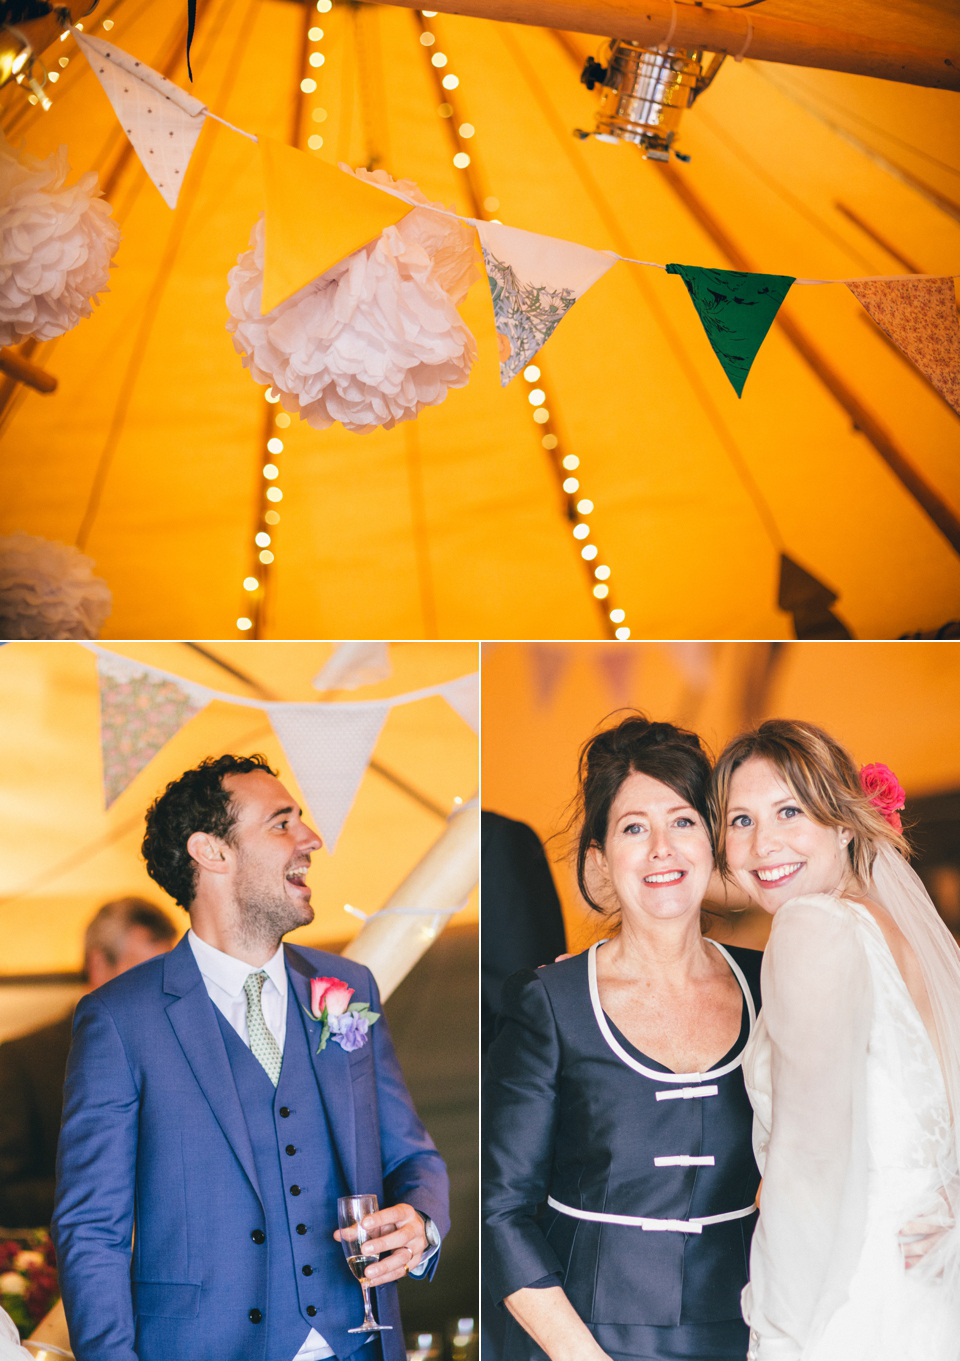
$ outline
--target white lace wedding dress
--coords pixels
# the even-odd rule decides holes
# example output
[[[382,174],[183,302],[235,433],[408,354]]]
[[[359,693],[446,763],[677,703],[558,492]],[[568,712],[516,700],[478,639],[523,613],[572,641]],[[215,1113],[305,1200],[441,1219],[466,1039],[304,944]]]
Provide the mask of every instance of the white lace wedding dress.
[[[862,905],[827,895],[811,895],[782,905],[775,917],[763,967],[763,1010],[744,1056],[744,1076],[755,1114],[754,1143],[764,1178],[751,1260],[751,1280],[744,1292],[744,1316],[751,1327],[750,1357],[760,1361],[956,1361],[960,1356],[960,1317],[954,1244],[944,1268],[942,1253],[907,1271],[897,1236],[912,1219],[930,1215],[948,1227],[952,1220],[941,1190],[949,1181],[956,1142],[939,1057],[875,920]]]

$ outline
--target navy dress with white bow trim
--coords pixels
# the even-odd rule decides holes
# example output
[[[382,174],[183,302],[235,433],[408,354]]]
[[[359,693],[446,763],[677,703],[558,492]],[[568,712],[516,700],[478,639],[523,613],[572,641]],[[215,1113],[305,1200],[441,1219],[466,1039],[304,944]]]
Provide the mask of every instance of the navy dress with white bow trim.
[[[526,1286],[560,1284],[602,1348],[611,1355],[660,1361],[743,1360],[749,1336],[740,1316],[739,1295],[746,1281],[759,1175],[752,1149],[752,1115],[742,1079],[741,1056],[760,1007],[760,952],[710,943],[722,953],[743,993],[741,1032],[732,1050],[705,1073],[677,1074],[636,1050],[602,1011],[596,979],[596,945],[587,953],[545,968],[517,973],[506,984],[484,1095],[484,1278],[497,1302]],[[512,1319],[501,1361],[539,1361],[546,1355]]]

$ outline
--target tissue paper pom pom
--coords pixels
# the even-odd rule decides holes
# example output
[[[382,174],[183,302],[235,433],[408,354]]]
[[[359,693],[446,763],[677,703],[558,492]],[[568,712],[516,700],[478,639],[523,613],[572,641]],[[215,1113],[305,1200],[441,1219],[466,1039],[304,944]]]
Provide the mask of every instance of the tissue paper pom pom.
[[[21,152],[20,156],[0,134],[0,345],[16,344],[30,335],[43,342],[65,333],[92,312],[92,300],[107,288],[110,263],[120,241],[120,229],[110,220],[111,206],[99,196],[96,172],[86,172],[72,187],[63,185],[69,171],[66,146],[42,160]]]
[[[112,598],[106,583],[92,575],[93,560],[79,552],[75,547],[18,532],[8,536],[0,536],[0,638],[9,639],[89,639],[98,637],[100,628],[111,612]]]
[[[457,220],[428,211],[429,202],[412,181],[395,182],[383,170],[355,174],[399,189],[421,205],[374,240],[336,265],[264,316],[260,315],[264,252],[264,226],[262,217],[251,232],[250,245],[228,277],[228,329],[234,336],[234,346],[258,383],[273,385],[284,407],[320,430],[339,420],[347,430],[360,432],[414,418],[423,407],[443,402],[449,388],[465,386],[476,354],[476,343],[455,308],[480,273],[473,230]]]

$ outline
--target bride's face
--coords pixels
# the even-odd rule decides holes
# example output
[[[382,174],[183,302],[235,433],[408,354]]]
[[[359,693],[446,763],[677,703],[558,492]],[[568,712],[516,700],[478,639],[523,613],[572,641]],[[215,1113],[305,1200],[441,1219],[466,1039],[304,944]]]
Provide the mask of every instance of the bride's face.
[[[765,758],[753,757],[744,762],[732,775],[726,819],[727,861],[738,885],[765,910],[773,915],[782,903],[804,894],[833,892],[841,886],[849,871],[848,845],[851,833],[845,828],[827,827],[812,820],[803,809],[779,769]]]
[[[591,851],[594,863],[614,894],[625,917],[668,919],[697,913],[707,889],[714,863],[710,837],[702,818],[674,789],[644,774],[633,771],[622,784],[610,808],[607,836],[602,852],[595,846]]]

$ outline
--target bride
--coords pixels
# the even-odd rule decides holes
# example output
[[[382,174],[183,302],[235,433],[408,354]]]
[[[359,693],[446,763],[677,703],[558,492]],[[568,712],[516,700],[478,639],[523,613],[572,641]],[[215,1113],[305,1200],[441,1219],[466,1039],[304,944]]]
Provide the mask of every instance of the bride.
[[[903,792],[887,767],[868,767],[860,776],[845,749],[813,725],[774,719],[729,744],[717,763],[713,784],[718,866],[774,918],[762,968],[763,1010],[744,1057],[744,1074],[754,1113],[754,1144],[764,1178],[743,1309],[751,1329],[751,1361],[956,1361],[960,1356],[960,1257],[957,1102],[960,1098],[960,952],[907,861],[899,816]]]

